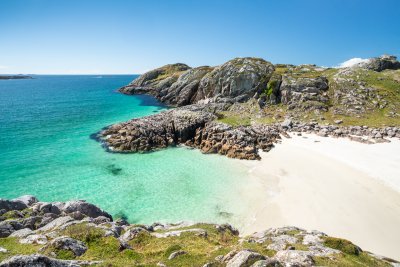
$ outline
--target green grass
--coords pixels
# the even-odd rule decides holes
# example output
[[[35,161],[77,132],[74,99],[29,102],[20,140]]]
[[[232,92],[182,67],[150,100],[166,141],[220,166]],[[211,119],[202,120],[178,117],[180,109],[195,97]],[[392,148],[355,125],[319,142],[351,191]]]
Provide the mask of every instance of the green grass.
[[[364,267],[368,266],[381,267],[390,267],[390,264],[376,259],[364,252],[357,256],[345,254],[336,255],[330,258],[320,257],[315,257],[315,261],[317,266],[323,266],[332,267],[336,266],[345,267]]]
[[[2,247],[8,250],[8,252],[6,253],[0,253],[0,262],[7,258],[8,258],[15,255],[26,255],[35,253],[39,250],[40,246],[36,245],[26,244],[21,244],[19,243],[17,238],[7,237],[9,238],[0,238],[0,247]]]
[[[359,255],[360,251],[360,249],[355,245],[351,242],[347,240],[339,238],[331,237],[325,237],[324,240],[324,245],[328,247],[342,251],[344,253],[352,255]]]

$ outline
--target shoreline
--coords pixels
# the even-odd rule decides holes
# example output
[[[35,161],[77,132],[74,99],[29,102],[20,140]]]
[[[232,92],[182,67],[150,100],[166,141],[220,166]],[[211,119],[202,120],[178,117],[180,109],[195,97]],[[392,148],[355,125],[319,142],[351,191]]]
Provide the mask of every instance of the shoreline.
[[[395,152],[400,149],[400,141],[393,139],[391,143],[385,143],[370,145],[363,144],[342,138],[321,137],[316,135],[309,135],[297,136],[292,134],[290,139],[285,138],[268,153],[261,152],[261,161],[240,161],[249,168],[249,179],[258,180],[259,186],[256,192],[244,192],[244,194],[256,194],[260,196],[258,201],[251,207],[248,214],[250,218],[240,231],[244,234],[249,234],[266,228],[294,224],[310,230],[318,229],[330,235],[343,237],[356,242],[367,250],[394,258],[399,259],[397,247],[400,241],[398,226],[400,222],[400,181],[395,179],[396,175],[400,178],[400,172],[396,167],[396,162],[399,162]],[[381,158],[385,154],[391,155],[391,158]]]

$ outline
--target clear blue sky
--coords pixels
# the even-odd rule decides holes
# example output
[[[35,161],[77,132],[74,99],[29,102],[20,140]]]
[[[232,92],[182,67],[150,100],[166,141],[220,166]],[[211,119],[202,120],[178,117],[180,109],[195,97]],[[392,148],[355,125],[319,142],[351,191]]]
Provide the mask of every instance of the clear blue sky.
[[[291,63],[295,64],[310,63],[326,66],[334,66],[350,58],[357,57],[365,58],[387,53],[400,56],[400,1],[396,0],[275,0],[245,0],[241,1],[205,0],[158,1],[152,0],[133,1],[113,0],[0,0],[0,73],[139,73],[168,63],[183,62],[192,66],[207,65],[217,65],[235,57],[253,56],[261,57],[274,63]]]

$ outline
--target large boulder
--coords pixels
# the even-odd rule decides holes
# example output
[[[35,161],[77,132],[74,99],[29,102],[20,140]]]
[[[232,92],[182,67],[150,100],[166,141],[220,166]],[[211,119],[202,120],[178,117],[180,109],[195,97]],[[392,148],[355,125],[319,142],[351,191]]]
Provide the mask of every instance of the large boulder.
[[[89,203],[84,200],[78,200],[74,201],[69,201],[65,203],[65,204],[61,206],[61,210],[66,213],[71,213],[79,211],[81,213],[89,217],[94,218],[101,216],[107,217],[111,220],[112,220],[112,216],[108,213],[102,210],[93,204]]]
[[[29,207],[28,206],[28,205],[21,201],[17,199],[13,200],[9,200],[3,199],[0,198],[0,210],[10,211],[11,210],[23,210]]]
[[[7,237],[11,234],[16,231],[24,228],[22,224],[19,222],[15,220],[8,220],[0,222],[0,238]]]
[[[229,260],[226,266],[229,267],[248,267],[252,265],[256,262],[260,260],[264,260],[267,258],[266,257],[258,253],[248,250],[242,250],[237,253],[231,260]]]
[[[34,205],[33,204],[38,202],[38,200],[35,196],[29,195],[24,195],[22,196],[21,196],[12,200],[12,201],[16,202],[15,201],[21,202],[28,206]]]
[[[204,76],[201,81],[199,87],[196,97],[196,101],[204,99],[218,97],[232,99],[235,101],[245,101],[254,96],[258,97],[267,87],[267,84],[275,69],[273,65],[269,62],[259,58],[235,58],[215,68],[209,73]]]

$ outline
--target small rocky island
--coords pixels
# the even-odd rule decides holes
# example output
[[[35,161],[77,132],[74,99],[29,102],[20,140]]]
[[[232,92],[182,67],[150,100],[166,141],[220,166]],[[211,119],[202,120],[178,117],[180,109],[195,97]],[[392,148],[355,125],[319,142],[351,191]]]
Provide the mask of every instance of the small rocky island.
[[[294,227],[273,228],[247,236],[241,236],[235,228],[227,224],[184,223],[170,224],[154,223],[150,225],[129,224],[124,218],[113,218],[110,214],[94,205],[83,200],[63,202],[40,202],[35,196],[23,196],[12,200],[0,199],[0,267],[29,266],[41,267],[48,266],[60,267],[93,266],[225,266],[231,267],[296,266],[399,266],[397,261],[370,253],[347,240],[328,236],[322,232],[306,230]]]
[[[0,80],[4,80],[19,79],[33,79],[33,77],[25,75],[0,75]]]
[[[193,68],[181,63],[167,65],[143,74],[128,85],[118,89],[123,94],[147,94],[156,97],[159,101],[175,108],[161,113],[132,120],[107,127],[94,136],[104,144],[108,151],[123,153],[152,151],[181,144],[199,149],[205,153],[217,153],[233,158],[254,160],[260,158],[258,150],[268,151],[284,136],[288,137],[288,132],[305,133],[315,133],[322,136],[345,137],[364,143],[389,142],[389,138],[400,138],[400,63],[395,56],[383,55],[347,68],[326,68],[310,65],[273,64],[261,58],[236,58],[216,67],[205,66]]]

